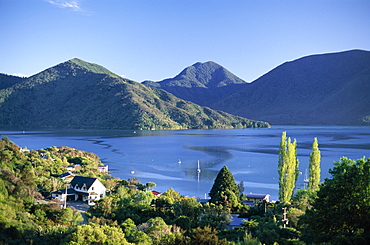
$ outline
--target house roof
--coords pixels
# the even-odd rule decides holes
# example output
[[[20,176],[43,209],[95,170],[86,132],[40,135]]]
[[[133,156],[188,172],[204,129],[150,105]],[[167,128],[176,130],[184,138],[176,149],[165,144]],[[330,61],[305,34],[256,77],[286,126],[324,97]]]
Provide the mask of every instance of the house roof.
[[[207,203],[211,200],[209,199],[197,199],[197,202],[201,203],[205,204],[203,203]]]
[[[76,175],[70,172],[66,172],[60,175],[58,176],[63,179],[64,178],[68,177],[72,177]]]
[[[248,218],[240,218],[237,216],[232,215],[232,220],[230,224],[228,225],[233,227],[238,226],[242,226],[240,225],[244,222],[242,221],[248,221]]]
[[[264,199],[268,197],[269,196],[271,195],[267,194],[256,194],[250,193],[246,195],[247,198],[262,199]]]
[[[71,186],[74,187],[76,186],[76,183],[79,187],[79,188],[83,186],[85,184],[87,189],[89,189],[92,185],[97,179],[98,178],[87,177],[79,176],[75,176],[71,182]]]

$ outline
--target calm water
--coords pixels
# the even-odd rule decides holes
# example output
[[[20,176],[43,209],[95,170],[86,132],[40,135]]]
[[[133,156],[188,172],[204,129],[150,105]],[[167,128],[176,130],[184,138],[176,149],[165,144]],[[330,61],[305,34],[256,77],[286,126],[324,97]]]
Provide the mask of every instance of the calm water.
[[[157,184],[155,190],[163,192],[172,187],[183,195],[203,197],[210,191],[218,171],[225,165],[231,170],[237,182],[243,181],[246,193],[251,192],[255,193],[270,194],[272,199],[276,200],[278,191],[277,172],[278,149],[282,132],[287,130],[287,136],[297,139],[298,144],[297,148],[301,174],[297,183],[303,185],[304,173],[308,166],[308,157],[314,137],[318,137],[322,158],[322,179],[330,177],[327,170],[333,167],[333,162],[339,160],[343,156],[353,159],[358,159],[364,156],[370,157],[370,127],[317,127],[275,126],[269,129],[244,129],[210,130],[147,131],[85,130],[31,131],[22,132],[16,131],[0,131],[1,137],[7,136],[14,142],[20,146],[35,150],[52,146],[67,146],[97,154],[105,164],[109,164],[112,175],[125,179],[134,177],[139,179],[142,183],[153,182]],[[197,160],[200,160],[201,174],[197,173]]]

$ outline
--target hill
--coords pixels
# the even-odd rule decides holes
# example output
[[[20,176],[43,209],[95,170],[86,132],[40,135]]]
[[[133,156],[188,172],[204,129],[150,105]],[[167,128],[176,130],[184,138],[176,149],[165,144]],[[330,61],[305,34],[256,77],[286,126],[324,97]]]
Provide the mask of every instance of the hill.
[[[250,86],[245,86],[234,93],[209,106],[240,116],[247,115],[252,119],[265,120],[273,124],[308,125],[364,125],[370,116],[370,51],[353,50],[345,52],[307,56],[281,65],[254,81]]]
[[[220,97],[225,97],[231,93],[239,84],[246,84],[246,82],[233,74],[225,68],[214,62],[210,61],[204,63],[198,62],[186,68],[173,78],[169,78],[158,82],[144,81],[143,84],[149,86],[163,89],[182,99],[188,100],[200,105],[211,105],[219,100]]]
[[[6,89],[4,88],[10,87],[25,80],[25,78],[14,76],[9,75],[5,74],[0,74],[0,89]]]
[[[0,129],[46,129],[59,128],[122,129],[175,129],[216,128],[269,127],[267,123],[253,121],[222,112],[199,106],[190,102],[184,101],[163,90],[148,87],[136,82],[120,77],[101,66],[83,61],[79,59],[73,59],[48,69],[17,83],[6,83],[12,85],[0,90]]]
[[[198,83],[197,77],[210,77],[208,69],[201,69],[195,65],[190,69],[195,76],[187,75],[186,69],[173,79],[167,79],[158,83],[160,88],[164,89],[183,99],[229,113],[257,120],[267,121],[272,124],[291,125],[370,125],[370,73],[370,51],[352,50],[343,52],[308,56],[282,64],[251,83],[236,82],[222,83],[223,79],[215,77],[208,83]],[[227,77],[233,77],[229,73]]]

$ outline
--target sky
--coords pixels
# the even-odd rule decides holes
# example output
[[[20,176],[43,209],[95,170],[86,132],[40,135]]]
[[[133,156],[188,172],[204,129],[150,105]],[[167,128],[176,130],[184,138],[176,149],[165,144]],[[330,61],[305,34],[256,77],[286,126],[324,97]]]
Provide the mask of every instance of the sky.
[[[307,55],[336,52],[354,49],[370,50],[370,0],[198,0],[0,0],[0,73],[29,76],[73,58],[79,58],[88,62],[99,64],[117,74],[138,82],[146,80],[159,81],[176,75],[186,67],[198,62],[214,61],[246,81],[252,81],[281,64]]]

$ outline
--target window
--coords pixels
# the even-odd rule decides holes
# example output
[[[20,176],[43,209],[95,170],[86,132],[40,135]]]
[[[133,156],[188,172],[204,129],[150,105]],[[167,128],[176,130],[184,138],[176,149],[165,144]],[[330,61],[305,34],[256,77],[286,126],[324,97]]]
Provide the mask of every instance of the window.
[[[93,190],[94,190],[94,187],[90,188]]]

